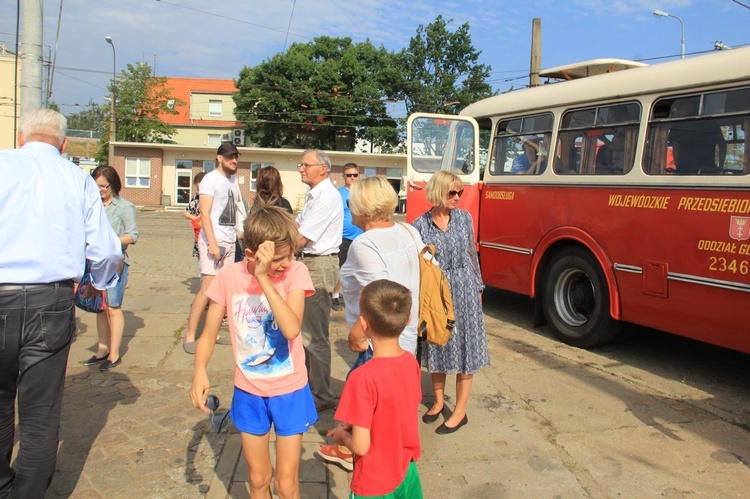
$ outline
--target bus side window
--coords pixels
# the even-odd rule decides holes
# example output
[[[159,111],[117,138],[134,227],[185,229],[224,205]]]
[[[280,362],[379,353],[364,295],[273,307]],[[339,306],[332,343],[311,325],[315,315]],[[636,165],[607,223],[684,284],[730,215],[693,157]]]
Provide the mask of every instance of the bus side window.
[[[748,141],[746,131],[750,123],[750,87],[681,96],[664,97],[654,103],[649,124],[643,163],[644,172],[653,175],[675,174],[682,175],[750,175],[750,160],[748,156]]]

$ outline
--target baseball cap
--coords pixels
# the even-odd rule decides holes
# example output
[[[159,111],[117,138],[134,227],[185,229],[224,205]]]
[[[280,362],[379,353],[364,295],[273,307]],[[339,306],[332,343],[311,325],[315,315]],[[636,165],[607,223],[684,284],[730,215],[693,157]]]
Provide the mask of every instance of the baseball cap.
[[[240,154],[238,150],[234,144],[230,142],[223,142],[219,147],[217,151],[217,155],[225,156],[225,157],[234,155],[235,154],[239,155]]]

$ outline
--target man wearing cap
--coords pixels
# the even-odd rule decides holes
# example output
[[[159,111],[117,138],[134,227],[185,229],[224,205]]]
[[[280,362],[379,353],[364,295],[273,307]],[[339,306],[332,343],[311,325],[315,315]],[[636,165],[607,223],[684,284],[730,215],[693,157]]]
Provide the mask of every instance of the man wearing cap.
[[[217,150],[216,163],[217,167],[203,178],[199,190],[199,201],[202,227],[198,241],[199,263],[202,277],[201,286],[191,306],[183,347],[186,353],[195,354],[195,336],[199,321],[208,303],[208,299],[205,293],[219,269],[226,263],[234,262],[236,234],[236,202],[241,200],[240,194],[236,179],[239,152],[234,144],[224,141]]]
[[[330,294],[339,278],[338,254],[342,239],[343,223],[343,209],[341,197],[329,178],[331,164],[329,156],[323,151],[312,149],[304,151],[301,162],[298,166],[301,176],[301,181],[311,188],[306,195],[303,211],[297,218],[301,235],[298,246],[300,250],[299,259],[308,267],[316,293],[306,298],[302,322],[302,335],[307,354],[310,386],[314,397],[316,406],[319,411],[333,408],[335,401],[330,385],[331,361],[331,351],[329,337],[329,327],[331,304]]]
[[[18,136],[20,149],[0,151],[0,232],[2,239],[0,246],[0,498],[42,498],[54,475],[58,448],[61,410],[69,350],[75,334],[74,283],[81,280],[88,259],[93,285],[84,285],[84,295],[89,297],[113,285],[122,256],[121,244],[108,221],[101,199],[100,190],[93,178],[61,155],[66,146],[67,120],[60,114],[47,108],[23,111]],[[13,455],[16,415],[18,419],[20,442],[14,468],[10,467]]]

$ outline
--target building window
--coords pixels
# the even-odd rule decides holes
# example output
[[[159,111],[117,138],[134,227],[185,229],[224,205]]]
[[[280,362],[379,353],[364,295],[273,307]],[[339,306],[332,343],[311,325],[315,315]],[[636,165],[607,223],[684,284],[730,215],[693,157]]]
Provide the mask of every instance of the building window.
[[[214,160],[207,161],[203,161],[203,172],[207,173],[214,170],[216,167],[216,161]]]
[[[209,100],[209,116],[222,116],[222,101],[220,100]]]
[[[192,160],[177,160],[176,163],[176,168],[179,169],[192,169]]]
[[[377,176],[377,168],[366,168],[368,167],[364,168],[364,176],[365,178],[370,177]]]
[[[208,134],[208,146],[213,147],[217,147],[221,145],[221,134]]]
[[[125,187],[144,188],[150,188],[150,176],[151,164],[149,158],[126,158],[125,177]]]

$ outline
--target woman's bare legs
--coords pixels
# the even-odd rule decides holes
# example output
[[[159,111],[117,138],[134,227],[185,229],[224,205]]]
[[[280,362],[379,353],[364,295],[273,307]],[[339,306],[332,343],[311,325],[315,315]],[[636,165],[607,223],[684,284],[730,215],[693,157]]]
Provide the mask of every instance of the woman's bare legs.
[[[435,400],[427,414],[432,415],[438,414],[443,410],[444,404],[444,396],[445,388],[446,374],[442,373],[431,373],[432,383]]]

